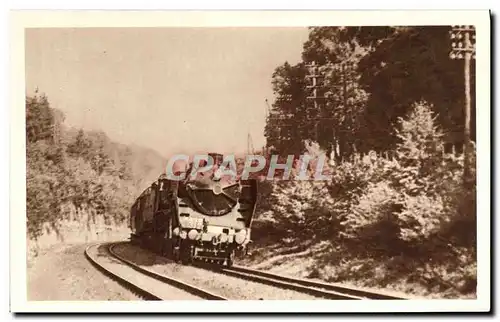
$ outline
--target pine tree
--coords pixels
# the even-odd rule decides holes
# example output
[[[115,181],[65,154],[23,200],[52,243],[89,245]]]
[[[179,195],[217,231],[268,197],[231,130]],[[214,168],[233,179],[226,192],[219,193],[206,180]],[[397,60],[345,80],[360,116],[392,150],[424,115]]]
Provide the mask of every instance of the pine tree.
[[[87,138],[83,129],[79,129],[79,130],[73,142],[68,145],[67,151],[71,156],[76,157],[81,157],[86,160],[88,160],[91,152],[91,141]]]
[[[401,166],[400,177],[398,177],[399,183],[403,183],[405,187],[405,193],[412,195],[417,195],[423,193],[431,193],[434,189],[437,183],[432,181],[439,173],[439,169],[443,160],[443,136],[441,131],[436,125],[436,116],[433,115],[432,106],[424,102],[420,102],[413,105],[413,108],[406,118],[399,118],[400,129],[395,130],[397,136],[401,141],[397,143],[396,158]]]
[[[31,97],[26,97],[26,134],[28,143],[32,143],[41,140],[53,140],[54,136],[53,130],[55,123],[54,113],[45,95],[38,95]]]

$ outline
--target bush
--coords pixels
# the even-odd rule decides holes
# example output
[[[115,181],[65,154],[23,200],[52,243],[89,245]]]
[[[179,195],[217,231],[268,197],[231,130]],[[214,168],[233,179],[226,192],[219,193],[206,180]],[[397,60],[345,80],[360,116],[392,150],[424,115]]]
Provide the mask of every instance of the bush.
[[[415,196],[404,195],[402,211],[396,214],[398,221],[398,225],[400,228],[400,238],[405,241],[410,242],[420,242],[439,232],[443,224],[450,222],[449,214],[445,213],[443,201],[440,196],[432,197],[422,194],[421,195]]]
[[[396,212],[399,210],[401,201],[398,193],[386,182],[381,182],[368,185],[365,193],[361,196],[356,204],[351,207],[350,212],[346,217],[346,220],[341,224],[345,227],[346,235],[353,238],[359,238],[364,240],[382,237],[385,239],[393,239],[393,225]]]
[[[315,198],[314,196],[319,195],[328,196],[328,191],[325,182],[303,181],[283,181],[285,182],[275,183],[273,192],[270,197],[274,205],[271,216],[277,223],[277,225],[281,225],[298,234],[297,236],[317,236],[329,233],[336,225],[337,221],[334,214],[331,210],[334,202],[332,198],[327,197],[323,198]]]
[[[353,231],[357,231],[361,227],[391,218],[392,225],[396,225],[399,230],[398,234],[401,240],[407,242],[424,242],[447,226],[459,210],[459,199],[463,198],[463,188],[461,184],[463,165],[459,158],[449,157],[443,154],[442,132],[434,125],[435,118],[432,113],[431,107],[419,102],[406,118],[399,121],[400,127],[397,132],[401,141],[397,146],[395,153],[396,158],[393,162],[379,157],[378,166],[372,171],[365,171],[370,178],[366,179],[372,183],[365,187],[363,192],[351,209],[351,213],[344,225]]]
[[[474,291],[476,278],[475,242],[476,238],[475,187],[465,188],[463,183],[464,157],[444,154],[443,149],[442,132],[434,125],[435,121],[431,106],[424,103],[416,103],[407,117],[400,119],[397,134],[400,140],[390,159],[374,153],[332,166],[327,169],[332,175],[332,180],[320,182],[302,181],[267,183],[269,188],[268,208],[265,213],[268,219],[272,219],[272,226],[286,229],[297,239],[310,238],[330,241],[336,250],[342,252],[344,260],[365,261],[369,258],[375,264],[388,269],[387,274],[394,274],[424,283],[431,290],[454,289],[460,292]],[[390,279],[385,276],[382,283]],[[322,154],[316,150],[315,155]]]

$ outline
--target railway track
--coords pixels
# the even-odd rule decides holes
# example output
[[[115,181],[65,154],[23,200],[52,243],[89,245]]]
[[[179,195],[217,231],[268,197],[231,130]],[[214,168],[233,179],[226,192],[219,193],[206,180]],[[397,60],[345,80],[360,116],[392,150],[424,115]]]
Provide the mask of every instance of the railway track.
[[[222,272],[226,274],[269,284],[280,285],[284,287],[306,292],[310,294],[332,299],[366,299],[403,300],[404,298],[382,293],[376,292],[334,284],[319,282],[303,279],[295,278],[247,268],[239,266],[234,266],[230,268],[223,268]]]
[[[152,271],[139,266],[116,254],[112,248],[117,244],[98,244],[89,246],[85,251],[86,258],[97,268],[110,278],[118,282],[136,294],[147,300],[194,300],[198,299],[213,300],[226,300],[225,298],[179,280]]]
[[[238,271],[231,268],[224,268],[220,269],[213,269],[229,276],[238,277],[247,280],[269,285],[284,289],[288,289],[311,295],[315,297],[333,300],[360,300],[364,298],[345,292],[339,292],[335,290],[331,290],[323,289],[311,286],[302,285],[298,283],[286,281],[273,277],[262,276],[254,273]]]
[[[119,262],[118,267],[109,268],[109,263],[104,265],[94,256],[88,254],[88,250],[99,245],[90,246],[85,252],[87,257],[103,270],[108,271],[107,275],[115,279],[146,299],[160,300],[185,299],[196,299],[227,300],[227,299],[184,282],[139,266],[115,253],[112,248],[125,242],[113,244],[102,245],[110,258]],[[217,267],[203,263],[195,263],[194,266],[210,271],[283,289],[287,289],[325,299],[337,300],[396,299],[400,300],[404,298],[378,292],[343,286],[344,285],[326,283],[284,276],[239,266],[234,266],[230,268],[222,267]],[[121,271],[128,268],[128,273]]]
[[[356,300],[379,299],[389,299],[384,295],[363,291],[346,287],[339,287],[329,284],[297,279],[246,268],[242,267],[234,267],[228,268],[222,267],[211,267],[204,264],[197,265],[198,266],[216,272],[254,282],[265,284],[279,288],[291,290],[311,295],[315,297],[331,300]],[[397,299],[392,296],[391,299]]]
[[[342,285],[320,282],[304,279],[295,278],[247,268],[239,266],[232,266],[231,268],[221,267],[203,263],[195,263],[196,266],[202,268],[227,275],[243,279],[273,286],[285,289],[288,289],[318,297],[335,300],[341,299],[342,300],[378,300],[382,299],[387,300],[403,300],[404,298],[379,292],[370,291],[358,288],[348,287]]]

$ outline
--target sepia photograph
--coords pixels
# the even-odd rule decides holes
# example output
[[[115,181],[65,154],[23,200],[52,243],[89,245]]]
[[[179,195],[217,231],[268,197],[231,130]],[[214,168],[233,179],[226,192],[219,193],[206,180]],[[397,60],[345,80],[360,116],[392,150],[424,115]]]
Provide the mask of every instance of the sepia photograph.
[[[488,11],[454,12],[141,12],[58,12],[17,12],[13,20],[13,88],[11,163],[11,310],[22,312],[103,311],[124,312],[367,312],[490,311],[490,83],[490,15]],[[237,302],[250,299],[254,309]]]

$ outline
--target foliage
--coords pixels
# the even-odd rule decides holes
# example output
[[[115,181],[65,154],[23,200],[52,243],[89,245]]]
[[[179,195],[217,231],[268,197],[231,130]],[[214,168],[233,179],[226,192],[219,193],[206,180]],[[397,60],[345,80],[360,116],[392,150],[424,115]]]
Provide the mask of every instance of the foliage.
[[[27,142],[32,143],[41,140],[53,140],[53,129],[55,125],[55,114],[54,110],[50,108],[48,101],[44,94],[40,96],[26,98],[26,132]]]
[[[267,197],[275,207],[267,208],[262,220],[272,221],[280,229],[287,227],[288,235],[297,240],[309,239],[328,240],[341,249],[344,257],[358,260],[368,258],[387,264],[386,269],[393,269],[399,274],[406,272],[409,278],[421,278],[430,289],[436,285],[443,287],[457,287],[450,284],[460,285],[460,292],[472,292],[475,278],[475,235],[475,188],[471,191],[463,186],[463,158],[444,153],[443,137],[433,106],[425,102],[414,103],[407,116],[398,120],[399,127],[394,131],[399,139],[389,157],[372,152],[362,156],[355,155],[351,160],[329,166],[333,176],[331,181],[291,181],[275,183]]]
[[[463,70],[462,61],[449,59],[451,44],[449,33],[451,26],[399,27],[318,27],[310,28],[309,38],[303,45],[302,62],[294,66],[286,64],[277,68],[273,76],[273,87],[277,97],[272,111],[282,118],[278,124],[272,117],[268,121],[266,135],[268,146],[280,147],[277,151],[300,150],[304,140],[315,139],[328,154],[333,150],[338,160],[347,159],[358,152],[367,153],[372,150],[380,152],[395,148],[399,138],[394,129],[398,126],[399,118],[408,114],[413,103],[423,100],[429,102],[437,116],[436,121],[442,129],[445,143],[461,147],[463,142],[464,105]],[[320,74],[324,78],[318,78],[317,96],[324,97],[316,100],[317,108],[313,108],[313,99],[304,99],[312,95],[311,82],[307,75]],[[476,110],[474,84],[475,67],[473,63],[471,73],[472,111]],[[286,132],[284,144],[272,133],[280,131]],[[472,138],[475,139],[475,114],[473,111],[471,125]],[[306,69],[305,65],[314,62],[319,66],[315,71]],[[315,130],[316,123],[318,127],[317,137]]]
[[[346,216],[346,220],[342,223],[345,227],[346,233],[350,233],[349,237],[365,239],[367,235],[386,238],[387,234],[379,229],[391,225],[394,221],[394,213],[397,209],[401,201],[398,192],[393,189],[387,182],[382,181],[374,184],[369,184],[362,195],[358,199],[357,203],[350,208],[351,212]]]
[[[449,221],[444,211],[444,207],[442,199],[440,196],[432,197],[423,194],[412,196],[405,195],[403,202],[404,207],[401,212],[397,214],[399,222],[401,239],[408,241],[414,241],[418,242],[424,240],[437,233],[442,225],[442,221]]]
[[[64,167],[52,161],[54,153],[53,149],[51,145],[42,140],[33,143],[28,143],[27,152],[27,228],[29,236],[38,236],[43,233],[42,229],[43,223],[48,223],[55,227],[57,222],[61,219],[63,214],[60,210],[60,200],[65,198],[66,192],[65,186],[68,181]]]
[[[458,209],[456,195],[465,195],[459,179],[464,169],[452,158],[447,158],[443,151],[442,136],[440,130],[434,125],[435,119],[429,106],[423,103],[414,104],[413,109],[407,117],[399,120],[400,128],[397,132],[400,140],[395,151],[396,161],[383,160],[384,165],[382,170],[385,174],[376,178],[372,178],[370,185],[366,188],[352,208],[345,225],[355,232],[357,227],[363,227],[388,218],[397,225],[399,238],[403,241],[424,243],[437,233],[456,216]]]
[[[275,69],[272,78],[273,89],[276,99],[272,106],[265,129],[265,135],[267,139],[267,146],[272,147],[282,155],[287,155],[292,154],[296,155],[300,154],[302,147],[302,140],[308,137],[310,128],[301,125],[307,124],[306,104],[305,81],[306,70],[303,64],[293,65],[286,63]]]
[[[97,216],[103,216],[107,223],[121,223],[126,219],[130,205],[136,197],[150,180],[154,180],[161,170],[162,158],[155,153],[145,149],[120,145],[113,142],[102,132],[87,132],[83,130],[66,129],[61,122],[63,120],[62,113],[50,107],[48,99],[43,95],[26,98],[27,146],[27,225],[29,238],[36,238],[42,235],[44,227],[58,231],[59,222],[74,212],[73,216],[86,213],[91,220],[95,220]]]
[[[359,45],[355,39],[344,40],[344,29],[335,27],[319,27],[311,29],[308,41],[304,44],[303,59],[307,62],[313,62],[320,66],[314,73],[322,75],[324,78],[318,78],[317,96],[325,97],[317,100],[318,114],[316,115],[319,129],[317,140],[321,147],[325,149],[328,155],[333,151],[337,160],[351,156],[362,145],[361,134],[364,124],[363,116],[365,107],[369,94],[360,84],[361,73],[357,70],[360,59],[367,54],[367,49]]]
[[[367,131],[365,136],[368,140],[371,147],[379,150],[396,143],[397,139],[391,130],[397,123],[398,118],[407,114],[412,103],[416,101],[424,100],[432,104],[435,112],[439,114],[438,123],[449,134],[446,141],[458,144],[463,142],[462,132],[464,120],[463,115],[464,98],[463,79],[463,61],[449,59],[449,53],[451,46],[451,41],[449,36],[450,26],[425,27],[410,27],[386,29],[375,42],[372,36],[366,37],[374,28],[364,31],[358,27],[359,34],[355,37],[361,43],[370,43],[373,49],[360,62],[360,68],[362,72],[361,83],[370,94],[366,109]],[[472,102],[476,94],[472,90]],[[472,80],[475,72],[473,65],[472,72]],[[380,106],[385,106],[382,114]],[[475,124],[474,119],[470,124]]]

